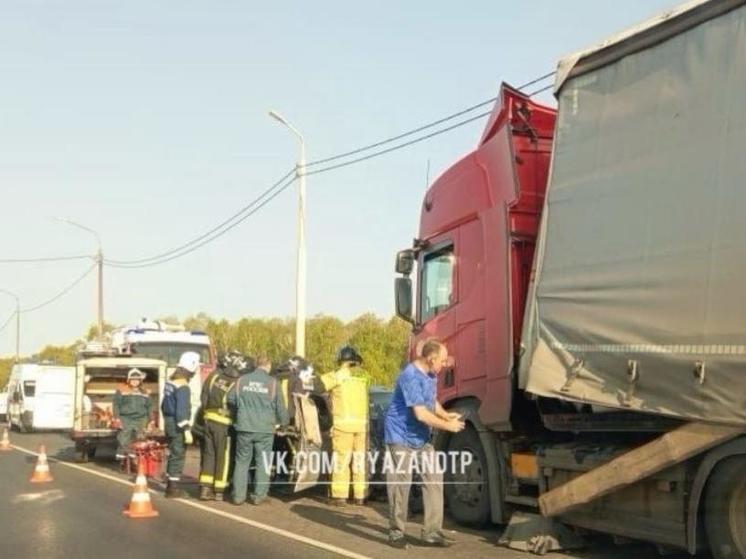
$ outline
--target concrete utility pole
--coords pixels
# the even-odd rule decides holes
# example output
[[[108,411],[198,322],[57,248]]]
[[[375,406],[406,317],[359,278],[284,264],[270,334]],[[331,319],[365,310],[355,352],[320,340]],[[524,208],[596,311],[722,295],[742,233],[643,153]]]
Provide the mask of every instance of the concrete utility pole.
[[[8,295],[14,298],[16,302],[16,309],[15,313],[16,319],[16,345],[15,352],[16,354],[15,359],[16,363],[20,363],[20,317],[21,313],[20,306],[20,299],[16,294],[6,290],[0,289],[0,293]]]
[[[97,330],[99,339],[103,338],[104,323],[103,296],[103,266],[104,260],[100,235],[95,230],[68,219],[64,218],[56,218],[60,221],[88,232],[95,236],[97,243],[97,252],[94,259],[97,264],[97,317]]]
[[[292,131],[300,141],[300,156],[296,168],[296,176],[299,180],[298,209],[298,225],[296,284],[296,320],[295,353],[300,356],[305,357],[305,332],[306,310],[306,254],[305,231],[305,204],[306,182],[305,144],[303,135],[283,117],[275,111],[270,111],[269,115]]]

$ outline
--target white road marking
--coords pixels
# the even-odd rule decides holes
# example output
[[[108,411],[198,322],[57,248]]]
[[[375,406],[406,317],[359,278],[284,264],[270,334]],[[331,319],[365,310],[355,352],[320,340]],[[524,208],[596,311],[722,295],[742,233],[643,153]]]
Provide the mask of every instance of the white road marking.
[[[57,489],[40,492],[42,493],[26,493],[15,496],[11,501],[14,504],[33,502],[38,501],[45,505],[64,498],[64,492],[58,489]]]
[[[282,529],[210,507],[190,500],[180,499],[175,499],[172,501],[221,517],[235,521],[292,540],[345,557],[352,559],[372,559],[371,557],[364,555]],[[96,471],[86,467],[54,458],[47,457],[49,461],[111,481],[131,487],[135,484],[112,475]],[[37,452],[15,445],[10,446],[16,450],[34,456],[39,456]],[[149,489],[151,494],[160,495],[155,490]]]

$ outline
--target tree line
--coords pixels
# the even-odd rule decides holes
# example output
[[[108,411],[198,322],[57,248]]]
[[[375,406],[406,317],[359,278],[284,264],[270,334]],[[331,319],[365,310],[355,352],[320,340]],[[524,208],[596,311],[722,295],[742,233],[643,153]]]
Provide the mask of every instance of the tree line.
[[[365,314],[346,322],[334,316],[318,315],[308,319],[306,325],[306,356],[320,373],[334,370],[336,353],[339,347],[348,343],[354,346],[364,358],[364,367],[371,376],[374,384],[390,386],[406,359],[409,329],[409,325],[398,318],[383,319],[373,314]],[[276,365],[293,356],[295,322],[289,318],[242,318],[236,321],[213,318],[203,312],[180,321],[174,316],[157,319],[169,323],[181,323],[189,330],[200,330],[208,333],[219,352],[235,349],[253,356],[261,354],[269,356]],[[87,340],[93,339],[98,331],[92,325],[84,336],[72,344],[62,346],[48,345],[35,354],[22,358],[22,362],[46,362],[66,366],[74,365],[79,348]],[[5,386],[14,362],[14,358],[2,358],[0,362],[0,387]],[[109,332],[115,327],[106,323],[104,332]]]

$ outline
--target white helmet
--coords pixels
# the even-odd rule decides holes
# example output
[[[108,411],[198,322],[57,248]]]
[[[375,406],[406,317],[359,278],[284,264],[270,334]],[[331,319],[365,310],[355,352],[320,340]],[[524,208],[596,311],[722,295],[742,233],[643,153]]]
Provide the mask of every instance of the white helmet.
[[[193,374],[196,373],[200,366],[200,357],[198,353],[191,351],[187,351],[182,354],[179,360],[178,367],[182,368]]]
[[[146,374],[140,370],[136,368],[133,368],[128,371],[127,377],[127,381],[134,379],[142,381],[146,378]]]

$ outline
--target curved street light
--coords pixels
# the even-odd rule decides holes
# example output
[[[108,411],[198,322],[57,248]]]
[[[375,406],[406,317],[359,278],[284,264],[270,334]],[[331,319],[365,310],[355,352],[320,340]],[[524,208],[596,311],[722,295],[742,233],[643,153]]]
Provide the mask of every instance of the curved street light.
[[[306,309],[306,254],[305,231],[305,195],[306,191],[305,174],[305,143],[303,135],[278,112],[270,110],[269,115],[292,131],[298,139],[300,144],[300,153],[299,160],[296,166],[296,176],[299,180],[298,207],[298,229],[296,283],[296,320],[295,353],[300,356],[305,357],[305,331]]]

